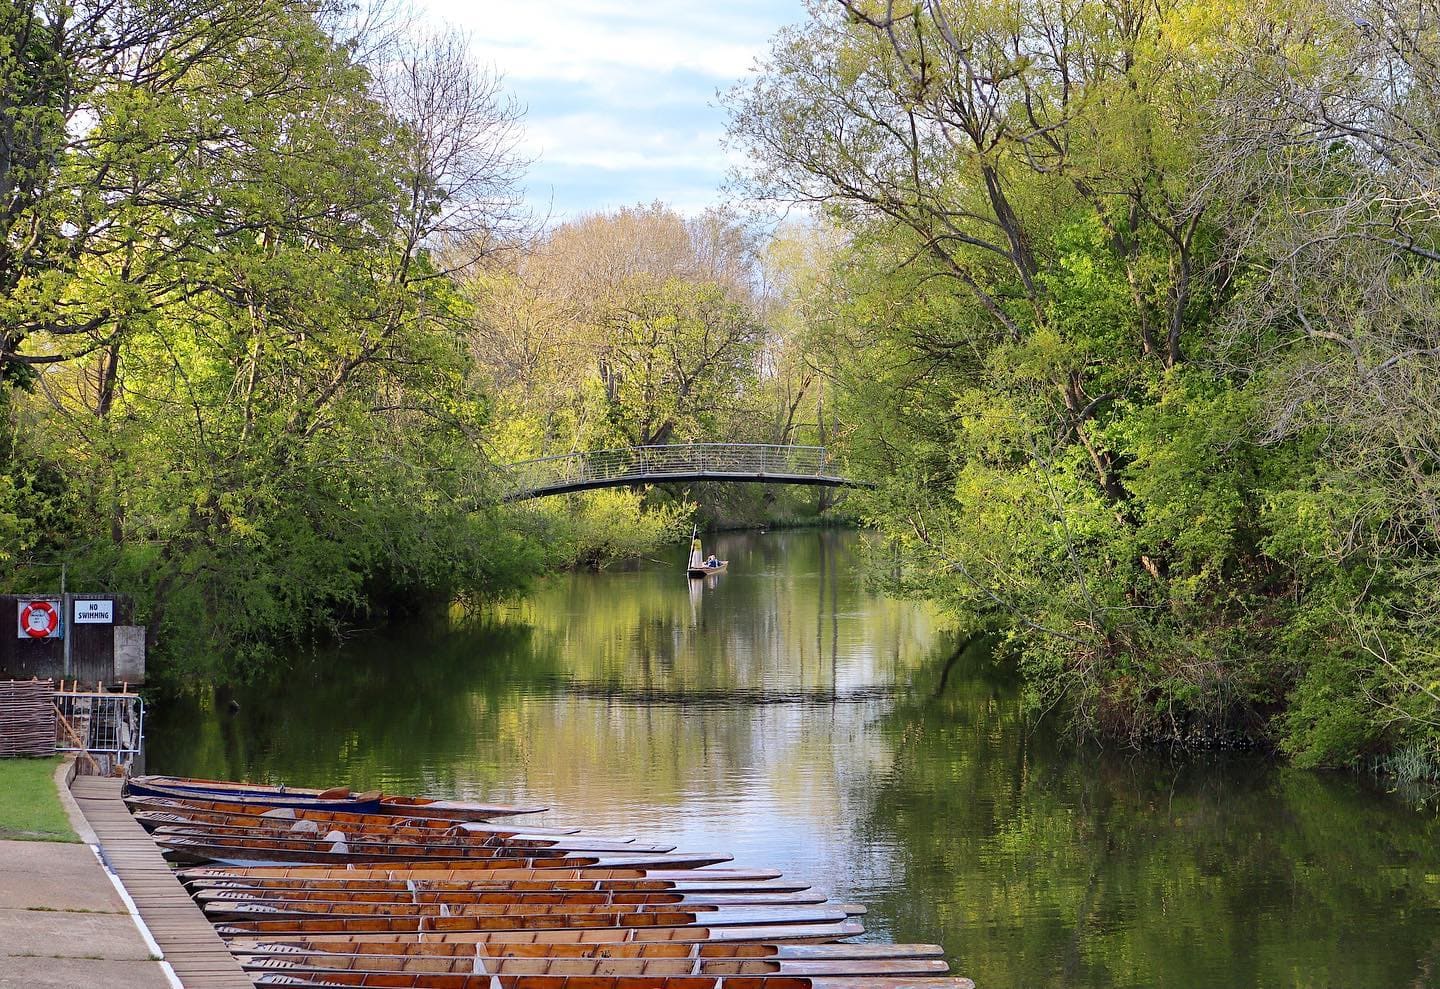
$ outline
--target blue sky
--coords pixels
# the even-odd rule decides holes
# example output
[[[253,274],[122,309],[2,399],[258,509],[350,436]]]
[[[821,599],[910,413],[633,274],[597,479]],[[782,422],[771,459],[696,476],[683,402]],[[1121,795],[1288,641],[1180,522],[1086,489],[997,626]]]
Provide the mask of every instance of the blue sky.
[[[721,145],[725,121],[714,94],[746,75],[778,27],[804,19],[803,0],[670,0],[656,4],[617,0],[530,0],[524,3],[467,3],[462,0],[422,0],[429,13],[469,34],[477,58],[493,65],[505,76],[507,89],[527,106],[525,149],[538,159],[528,172],[527,197],[532,208],[559,221],[586,212],[659,199],[689,214],[721,201],[720,186],[731,162]]]

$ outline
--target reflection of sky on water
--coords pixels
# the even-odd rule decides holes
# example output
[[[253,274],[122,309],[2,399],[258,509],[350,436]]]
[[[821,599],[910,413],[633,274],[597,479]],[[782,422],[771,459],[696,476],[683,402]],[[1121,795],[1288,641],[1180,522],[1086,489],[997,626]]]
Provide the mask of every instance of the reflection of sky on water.
[[[565,651],[586,642],[593,661],[570,663],[560,681],[524,692],[525,733],[558,733],[578,740],[561,765],[540,760],[527,765],[515,792],[552,803],[552,820],[583,819],[594,827],[672,841],[684,848],[729,851],[740,865],[782,868],[846,899],[891,883],[897,873],[890,843],[858,837],[849,795],[869,789],[870,777],[887,769],[894,751],[878,721],[889,709],[896,682],[932,651],[935,628],[923,608],[881,600],[863,592],[853,574],[853,534],[790,533],[761,542],[752,536],[720,536],[714,549],[732,562],[727,573],[700,583],[687,581],[668,570],[574,576],[544,591],[516,613]],[[635,624],[592,632],[597,593],[654,596]]]

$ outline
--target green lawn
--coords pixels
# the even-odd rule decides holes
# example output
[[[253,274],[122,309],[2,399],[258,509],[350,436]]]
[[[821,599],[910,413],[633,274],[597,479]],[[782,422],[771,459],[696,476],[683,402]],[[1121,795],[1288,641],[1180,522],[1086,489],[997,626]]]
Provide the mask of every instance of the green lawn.
[[[14,839],[75,842],[79,840],[71,828],[65,811],[59,799],[53,777],[60,758],[18,758],[0,759],[0,839]]]

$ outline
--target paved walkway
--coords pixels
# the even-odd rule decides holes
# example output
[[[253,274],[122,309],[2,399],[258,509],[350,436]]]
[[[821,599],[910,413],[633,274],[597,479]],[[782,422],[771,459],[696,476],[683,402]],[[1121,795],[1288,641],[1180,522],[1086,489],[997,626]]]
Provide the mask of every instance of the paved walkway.
[[[129,989],[170,989],[171,984],[89,844],[0,840],[0,989],[90,989],[94,987],[125,987]],[[77,810],[67,791],[61,797],[71,814],[72,826],[82,838],[93,837]]]

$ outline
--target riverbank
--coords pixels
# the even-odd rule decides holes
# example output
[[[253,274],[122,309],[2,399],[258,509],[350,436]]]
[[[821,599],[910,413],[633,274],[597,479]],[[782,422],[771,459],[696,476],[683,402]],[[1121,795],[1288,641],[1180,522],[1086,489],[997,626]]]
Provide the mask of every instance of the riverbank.
[[[93,834],[67,789],[71,765],[54,760],[0,760],[0,790],[7,798],[0,802],[0,989],[72,989],[77,986],[124,986],[128,989],[170,989],[173,985],[98,855]]]
[[[71,826],[60,799],[54,778],[57,766],[62,762],[59,758],[15,758],[0,760],[0,792],[6,796],[0,803],[0,841],[76,842],[80,840]]]

